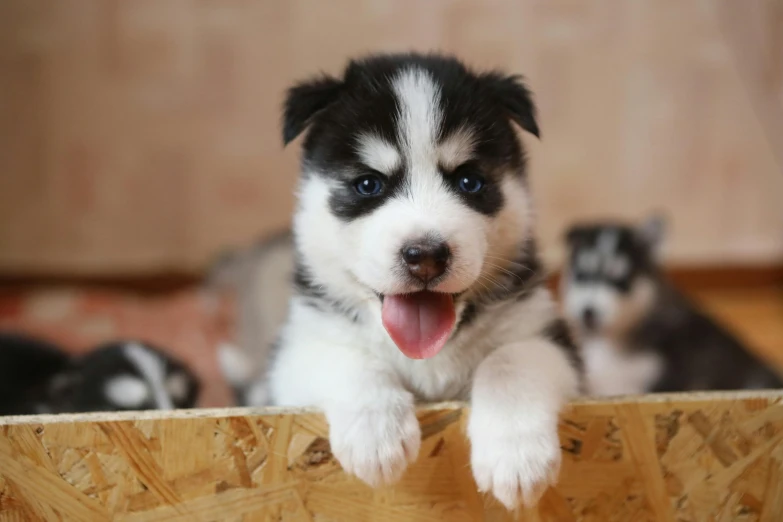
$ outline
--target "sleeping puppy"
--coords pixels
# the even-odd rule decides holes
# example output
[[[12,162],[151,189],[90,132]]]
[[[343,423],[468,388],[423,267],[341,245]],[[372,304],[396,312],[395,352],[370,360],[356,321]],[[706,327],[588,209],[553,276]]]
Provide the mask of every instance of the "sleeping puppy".
[[[30,337],[14,334],[0,334],[0,368],[2,372],[2,395],[0,399],[0,415],[15,415],[41,413],[72,413],[81,412],[191,408],[195,406],[200,386],[198,379],[186,366],[150,344],[133,341],[118,341],[104,344],[82,355],[70,356],[55,345]]]
[[[580,343],[585,364],[588,391],[596,395],[637,394],[651,392],[781,388],[781,379],[724,328],[701,311],[673,287],[659,268],[656,256],[663,233],[663,220],[659,217],[653,217],[638,227],[614,222],[583,223],[574,226],[566,233],[570,259],[560,281],[565,313]]]
[[[524,150],[512,124],[539,135],[531,95],[518,76],[471,71],[454,58],[437,55],[401,54],[372,56],[350,62],[341,77],[324,76],[298,84],[288,91],[284,113],[283,142],[288,143],[305,131],[298,205],[293,226],[295,253],[294,295],[271,362],[269,393],[273,404],[322,407],[329,422],[331,449],[343,468],[372,486],[396,481],[419,452],[421,434],[414,407],[417,401],[470,400],[472,408],[468,424],[473,472],[480,489],[490,492],[507,507],[533,503],[556,477],[561,457],[557,429],[560,406],[578,391],[580,380],[576,353],[549,292],[543,286],[544,275],[536,253]]]

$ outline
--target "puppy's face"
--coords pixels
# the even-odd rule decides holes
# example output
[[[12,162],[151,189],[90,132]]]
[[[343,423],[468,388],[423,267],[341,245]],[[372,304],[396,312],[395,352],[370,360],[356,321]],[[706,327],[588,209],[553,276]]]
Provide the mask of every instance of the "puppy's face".
[[[309,125],[303,149],[303,179],[295,225],[298,247],[308,268],[320,281],[342,281],[344,287],[382,296],[408,295],[424,291],[452,297],[467,291],[510,258],[527,233],[529,207],[524,175],[524,155],[511,121],[537,135],[534,111],[527,90],[516,78],[471,72],[455,60],[436,56],[398,55],[374,57],[349,64],[342,79],[326,78],[302,84],[289,91],[285,117],[285,138],[288,142]]]
[[[654,219],[638,228],[611,223],[597,223],[573,226],[567,234],[568,252],[567,262],[561,281],[561,290],[565,315],[571,324],[585,334],[597,334],[616,335],[624,332],[649,311],[654,299],[656,268],[655,252],[660,236],[660,220]]]

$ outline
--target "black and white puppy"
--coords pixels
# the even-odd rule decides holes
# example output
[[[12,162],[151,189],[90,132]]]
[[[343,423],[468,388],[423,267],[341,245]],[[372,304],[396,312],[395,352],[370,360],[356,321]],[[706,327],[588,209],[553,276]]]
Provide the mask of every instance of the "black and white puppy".
[[[414,407],[416,401],[470,399],[472,408],[468,425],[473,473],[481,490],[489,491],[507,507],[535,503],[545,487],[555,479],[561,458],[557,429],[559,411],[566,400],[578,392],[580,379],[576,353],[549,292],[536,253],[524,151],[512,123],[538,136],[534,106],[521,78],[493,72],[474,72],[454,58],[436,55],[403,54],[372,56],[350,62],[341,77],[324,76],[291,87],[285,103],[283,136],[286,144],[306,131],[294,231],[296,262],[294,297],[271,364],[269,391],[273,404],[319,406],[329,421],[331,449],[344,468],[372,486],[397,480],[419,451],[421,434]]]
[[[638,227],[616,222],[583,223],[574,226],[567,232],[568,262],[561,279],[561,292],[565,314],[578,338],[585,365],[588,391],[595,395],[615,395],[657,392],[719,390],[782,387],[780,378],[724,328],[700,310],[672,286],[659,267],[657,255],[663,232],[663,219],[653,216]]]
[[[133,341],[120,341],[104,344],[83,355],[70,356],[56,346],[35,338],[14,334],[0,334],[0,370],[1,374],[0,415],[12,415],[42,413],[72,413],[79,412],[191,408],[195,406],[200,386],[197,378],[186,366],[150,344]]]

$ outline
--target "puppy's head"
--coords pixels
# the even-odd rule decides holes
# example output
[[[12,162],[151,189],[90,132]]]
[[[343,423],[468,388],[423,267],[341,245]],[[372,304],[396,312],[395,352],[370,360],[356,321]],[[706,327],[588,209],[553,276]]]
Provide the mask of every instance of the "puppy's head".
[[[340,78],[324,77],[297,85],[288,92],[284,117],[284,141],[288,143],[307,129],[303,147],[303,173],[300,191],[300,205],[294,223],[298,249],[308,274],[332,293],[345,292],[345,296],[382,299],[384,325],[400,349],[410,357],[431,357],[444,345],[455,325],[455,297],[471,290],[510,260],[526,237],[529,224],[529,205],[524,173],[524,152],[512,124],[539,135],[531,96],[519,77],[473,72],[454,59],[440,56],[407,54],[374,56],[350,63]]]
[[[567,260],[561,280],[561,290],[564,312],[569,322],[584,334],[618,335],[624,332],[648,312],[654,301],[657,275],[657,255],[663,232],[663,219],[659,216],[653,216],[640,226],[634,227],[616,223],[604,222],[574,225],[565,235],[568,248]]]
[[[50,405],[55,412],[142,410],[191,408],[195,406],[200,387],[199,380],[184,364],[169,356],[159,349],[146,343],[128,341],[107,343],[86,354],[74,359],[66,371],[54,377],[49,387]]]

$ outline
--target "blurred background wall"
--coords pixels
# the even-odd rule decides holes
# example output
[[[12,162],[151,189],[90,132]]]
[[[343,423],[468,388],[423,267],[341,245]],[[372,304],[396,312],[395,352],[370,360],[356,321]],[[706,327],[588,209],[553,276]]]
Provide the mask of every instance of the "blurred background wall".
[[[762,264],[783,261],[783,4],[772,0],[591,0],[332,0],[130,0],[1,0],[0,5],[0,273],[119,274],[199,270],[224,246],[240,244],[288,224],[296,177],[297,146],[282,150],[279,128],[279,108],[285,87],[292,81],[319,71],[338,72],[348,57],[370,51],[438,49],[457,53],[474,66],[503,68],[526,75],[539,103],[543,142],[527,136],[542,239],[550,262],[559,261],[562,229],[575,219],[599,216],[641,217],[651,210],[664,210],[673,222],[666,260],[676,264]]]

